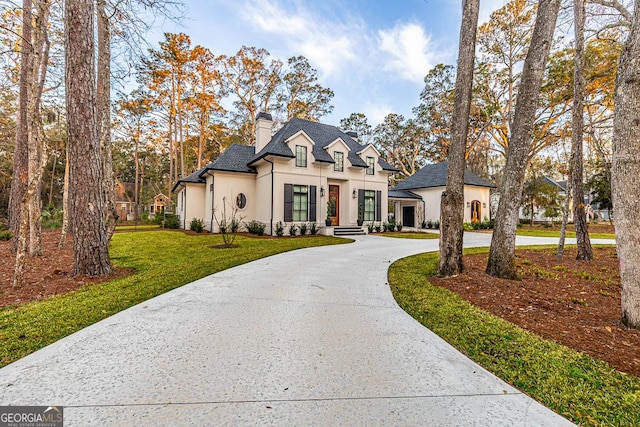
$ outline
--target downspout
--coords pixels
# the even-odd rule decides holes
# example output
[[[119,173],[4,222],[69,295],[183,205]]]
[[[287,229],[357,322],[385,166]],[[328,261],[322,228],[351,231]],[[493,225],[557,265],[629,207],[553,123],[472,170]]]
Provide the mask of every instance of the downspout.
[[[186,204],[187,200],[186,195],[187,188],[185,184],[185,187],[183,195],[183,209],[184,213],[183,224],[183,229],[186,230],[186,217],[187,209]]]
[[[423,206],[423,217],[422,221],[426,221],[426,203],[422,197],[421,195],[421,199]],[[420,227],[422,227],[422,223],[421,222]]]
[[[210,230],[211,234],[213,232],[214,214],[214,207],[215,201],[214,197],[215,193],[214,188],[214,183],[215,179],[214,174],[213,174],[208,171],[207,174],[212,177],[211,190],[210,188],[211,198],[211,211],[210,226]]]
[[[270,235],[273,236],[273,227],[274,197],[274,163],[265,157],[264,160],[269,163],[271,164],[271,192],[270,213]]]

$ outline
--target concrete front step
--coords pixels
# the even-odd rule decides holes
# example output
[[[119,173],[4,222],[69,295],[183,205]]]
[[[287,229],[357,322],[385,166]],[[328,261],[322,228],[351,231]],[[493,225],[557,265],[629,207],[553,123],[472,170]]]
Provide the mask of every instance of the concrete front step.
[[[335,236],[361,235],[365,235],[366,234],[362,227],[349,226],[345,226],[339,227],[341,226],[337,227],[334,227],[333,231]]]

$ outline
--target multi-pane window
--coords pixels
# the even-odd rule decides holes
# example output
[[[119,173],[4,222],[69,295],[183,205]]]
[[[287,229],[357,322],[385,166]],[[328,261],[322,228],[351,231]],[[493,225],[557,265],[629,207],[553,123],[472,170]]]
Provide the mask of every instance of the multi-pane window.
[[[307,167],[307,147],[298,145],[296,145],[296,166],[299,167]]]
[[[367,165],[366,174],[369,175],[374,175],[374,165],[375,159],[372,157],[367,157],[366,160]]]
[[[334,171],[344,172],[344,153],[342,152],[334,152],[334,162],[335,160],[334,167]]]
[[[293,221],[308,221],[308,186],[298,185],[293,185]]]
[[[375,214],[376,204],[375,197],[376,193],[372,190],[365,190],[364,193],[364,218],[363,216],[364,221],[375,221]]]

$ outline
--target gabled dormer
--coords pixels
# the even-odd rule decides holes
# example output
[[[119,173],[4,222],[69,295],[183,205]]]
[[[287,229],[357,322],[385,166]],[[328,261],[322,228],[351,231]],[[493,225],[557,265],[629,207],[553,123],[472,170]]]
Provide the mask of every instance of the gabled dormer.
[[[366,167],[365,174],[373,176],[381,170],[378,163],[381,155],[377,149],[371,144],[367,144],[367,145],[357,152],[361,159],[366,163]]]
[[[295,167],[300,168],[307,168],[310,161],[310,154],[313,154],[315,143],[303,129],[302,129],[285,139],[285,143],[294,154],[294,159]]]
[[[333,168],[334,172],[344,172],[346,165],[345,161],[348,157],[350,151],[352,151],[342,138],[338,137],[333,141],[329,144],[322,148],[333,158],[334,162]]]

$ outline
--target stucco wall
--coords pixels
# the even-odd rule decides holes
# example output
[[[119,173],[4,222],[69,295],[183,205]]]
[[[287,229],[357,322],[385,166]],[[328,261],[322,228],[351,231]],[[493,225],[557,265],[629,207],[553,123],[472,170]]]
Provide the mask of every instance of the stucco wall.
[[[205,185],[199,184],[186,183],[183,189],[178,194],[177,214],[179,215],[180,223],[180,228],[189,229],[192,219],[197,218],[204,221]]]
[[[223,213],[223,208],[226,208],[226,216],[228,221],[231,218],[233,209],[237,207],[236,201],[239,194],[244,194],[246,199],[246,204],[244,208],[237,208],[236,214],[236,218],[245,222],[252,220],[256,217],[256,210],[258,203],[258,197],[256,197],[256,190],[255,175],[247,173],[234,173],[219,171],[214,171],[213,176],[207,176],[207,182],[206,201],[203,206],[206,218],[205,223],[208,230],[219,231],[218,226],[218,222],[222,221]],[[211,184],[213,184],[213,191],[211,191]]]
[[[485,187],[480,187],[465,185],[464,196],[464,222],[471,222],[471,201],[478,200],[481,204],[480,220],[490,219],[490,189]],[[440,215],[440,201],[441,195],[445,190],[445,186],[411,190],[414,193],[422,196],[424,203],[424,217],[425,221],[439,221]],[[413,201],[398,201],[395,205],[395,213],[397,221],[402,221],[402,215],[401,206],[416,206],[416,216],[418,216],[418,210],[421,209],[422,203],[417,204]],[[416,223],[419,227],[419,218],[416,218]]]
[[[329,189],[329,185],[338,185],[340,189],[340,212],[339,221],[340,225],[356,225],[357,219],[357,198],[353,198],[353,190],[364,189],[382,192],[382,219],[387,220],[387,205],[388,173],[381,170],[377,163],[378,154],[370,146],[361,153],[361,157],[374,157],[376,161],[375,175],[366,175],[365,169],[360,167],[352,167],[348,159],[348,147],[339,140],[330,145],[328,151],[333,156],[335,151],[344,152],[344,171],[334,171],[334,164],[315,162],[312,153],[313,143],[302,133],[291,138],[288,143],[294,153],[296,144],[307,147],[307,167],[297,167],[295,159],[269,158],[274,163],[273,222],[274,226],[279,221],[284,222],[284,188],[285,184],[316,186],[317,195],[316,212],[316,221],[319,226],[324,226]],[[269,232],[271,185],[271,164],[262,160],[257,166],[258,174],[256,181],[256,190],[259,201],[256,211],[256,219],[265,223]],[[324,196],[321,196],[321,189],[324,189]]]
[[[223,204],[223,197],[227,197],[227,209],[234,204],[239,193],[246,194],[247,206],[238,212],[245,222],[255,219],[266,224],[266,232],[271,233],[271,219],[274,226],[279,221],[284,222],[284,192],[285,184],[316,186],[316,222],[320,226],[324,226],[330,184],[340,186],[340,225],[356,225],[358,212],[357,199],[353,197],[354,191],[361,189],[378,191],[382,193],[381,207],[382,221],[387,221],[388,199],[388,172],[382,171],[378,163],[378,154],[373,147],[367,147],[359,154],[362,158],[375,157],[375,175],[366,175],[366,170],[361,167],[353,167],[348,160],[349,148],[339,139],[330,144],[328,150],[332,157],[336,151],[344,152],[344,171],[334,171],[334,164],[315,162],[313,155],[313,142],[303,133],[299,133],[290,138],[287,142],[295,154],[296,144],[307,147],[307,167],[297,167],[295,159],[290,159],[270,156],[254,165],[257,170],[257,174],[210,171],[213,176],[207,176],[205,185],[187,184],[187,211],[179,212],[182,218],[186,218],[186,229],[193,216],[202,219],[205,223],[207,229],[218,231],[216,222],[211,220],[212,206],[218,216]],[[273,218],[271,214],[272,196],[273,194]],[[181,220],[181,226],[185,227],[185,222]],[[324,189],[324,197],[320,194]],[[200,188],[194,191],[192,187]],[[182,207],[179,202],[178,209]]]

